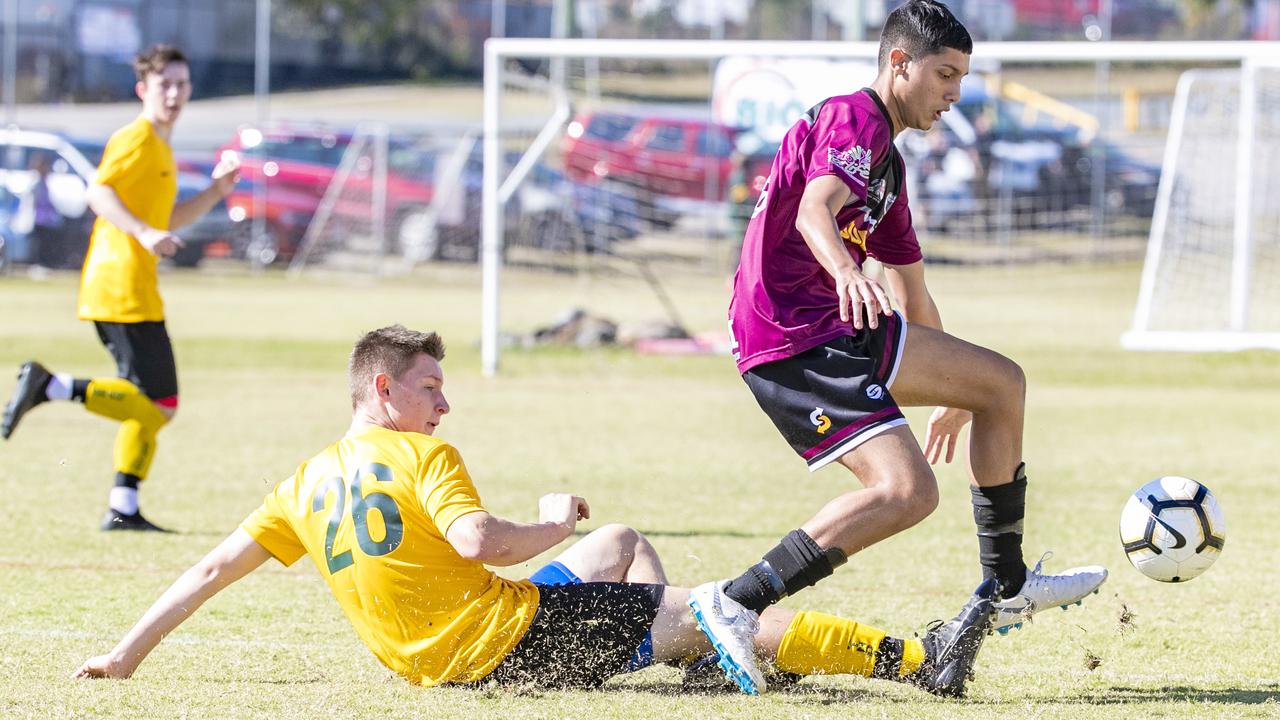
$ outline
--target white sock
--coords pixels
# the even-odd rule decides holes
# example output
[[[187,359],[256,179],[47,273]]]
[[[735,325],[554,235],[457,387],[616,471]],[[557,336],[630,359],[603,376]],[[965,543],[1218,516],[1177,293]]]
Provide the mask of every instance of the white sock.
[[[114,510],[122,514],[128,515],[132,515],[138,512],[137,488],[117,486],[111,489],[109,496],[109,507]]]
[[[72,396],[73,384],[73,380],[72,376],[66,373],[54,373],[49,382],[46,389],[46,395],[49,400],[70,400]]]

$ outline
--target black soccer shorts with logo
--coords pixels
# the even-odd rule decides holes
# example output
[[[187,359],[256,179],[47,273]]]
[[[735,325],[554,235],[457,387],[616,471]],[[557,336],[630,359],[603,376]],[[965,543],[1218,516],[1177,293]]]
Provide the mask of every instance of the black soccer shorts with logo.
[[[864,328],[853,335],[839,337],[794,356],[756,366],[742,375],[761,407],[795,451],[804,459],[811,472],[827,465],[876,435],[907,422],[890,392],[900,363],[908,326],[899,312],[882,318],[876,329]]]

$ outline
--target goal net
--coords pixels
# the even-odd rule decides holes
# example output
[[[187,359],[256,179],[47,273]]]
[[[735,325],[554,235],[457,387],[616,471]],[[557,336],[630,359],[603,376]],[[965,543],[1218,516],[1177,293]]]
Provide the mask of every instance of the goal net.
[[[720,287],[736,266],[743,231],[782,135],[812,105],[831,95],[854,92],[875,80],[877,43],[491,39],[486,43],[480,257],[483,264],[482,365],[488,375],[497,371],[499,335],[516,331],[527,303],[501,303],[500,276],[506,266],[551,267],[578,277],[605,302],[620,273],[648,279],[662,299],[661,284],[681,273],[703,273]],[[1269,43],[1008,43],[977,44],[961,98],[930,133],[903,132],[896,141],[907,162],[912,215],[927,258],[935,262],[984,263],[1140,260],[1148,246],[1175,86],[1182,71],[1197,67],[1240,68],[1245,58],[1278,51]],[[1257,232],[1252,253],[1260,261],[1266,243]],[[663,301],[672,319],[685,308]],[[1266,205],[1264,186],[1257,184],[1258,208]],[[1270,163],[1257,159],[1258,174]]]
[[[1246,64],[1239,70],[1188,71],[1178,85],[1144,271],[1132,328],[1122,339],[1127,349],[1200,351],[1258,348],[1280,349],[1280,233],[1280,85],[1280,68]]]

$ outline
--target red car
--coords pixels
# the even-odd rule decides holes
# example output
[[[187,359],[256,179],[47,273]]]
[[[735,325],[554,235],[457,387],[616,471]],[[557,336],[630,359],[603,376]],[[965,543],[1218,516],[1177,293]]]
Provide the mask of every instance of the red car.
[[[350,133],[317,128],[275,127],[267,129],[243,128],[216,153],[234,151],[240,155],[242,181],[227,201],[229,215],[243,229],[241,251],[264,264],[293,257],[354,136]],[[430,179],[431,168],[415,164],[411,145],[401,140],[390,141],[386,191],[387,236],[393,248],[403,220],[432,201],[433,189]],[[331,221],[362,225],[369,222],[374,177],[370,152],[357,159],[334,206]],[[253,220],[260,212],[254,195],[260,183],[264,196],[260,211],[264,221],[264,235],[253,237]]]
[[[566,175],[575,182],[596,182],[613,179],[655,196],[719,201],[725,198],[731,171],[730,158],[734,144],[735,130],[706,120],[663,116],[642,116],[610,111],[597,111],[581,114],[569,124],[562,150]]]

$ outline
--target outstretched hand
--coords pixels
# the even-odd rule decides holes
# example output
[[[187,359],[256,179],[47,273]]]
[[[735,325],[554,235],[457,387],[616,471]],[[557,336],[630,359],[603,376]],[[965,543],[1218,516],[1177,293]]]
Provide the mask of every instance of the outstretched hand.
[[[965,425],[972,420],[972,412],[955,408],[937,407],[928,421],[925,448],[925,454],[930,464],[937,464],[945,445],[945,463],[952,463],[958,438]]]
[[[232,193],[240,177],[240,162],[239,155],[233,151],[225,151],[222,155],[219,162],[211,173],[211,178],[221,197],[225,198]]]
[[[78,679],[93,679],[100,678],[125,679],[131,676],[132,672],[119,667],[116,663],[114,663],[109,655],[100,655],[88,659],[71,677]]]

